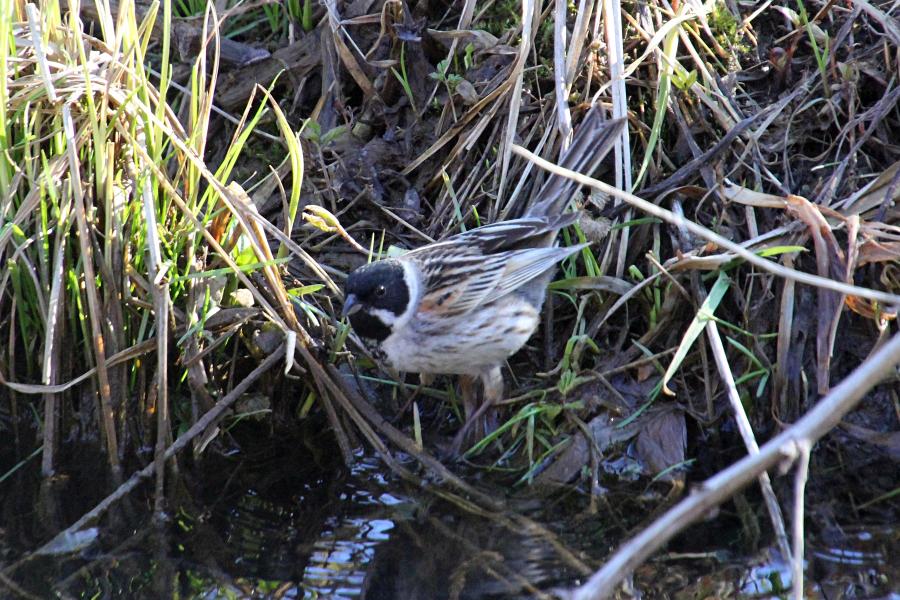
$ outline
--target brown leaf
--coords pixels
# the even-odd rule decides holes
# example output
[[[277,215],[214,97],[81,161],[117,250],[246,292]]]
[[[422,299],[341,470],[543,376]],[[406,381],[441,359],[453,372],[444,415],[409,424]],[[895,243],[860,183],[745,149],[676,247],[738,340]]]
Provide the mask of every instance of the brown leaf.
[[[638,435],[635,447],[639,458],[647,465],[651,473],[657,474],[675,465],[683,463],[685,459],[686,441],[686,424],[683,412],[675,408],[663,408],[649,415],[641,424],[641,430]],[[661,479],[668,481],[678,481],[684,479],[683,472],[672,471],[665,474]]]
[[[870,263],[894,261],[900,260],[900,242],[878,241],[871,239],[867,239],[859,245],[859,256],[857,265],[862,266]]]
[[[890,457],[896,461],[900,461],[900,431],[888,432],[880,432],[846,422],[841,422],[840,427],[853,437],[864,442],[871,444],[885,450]]]
[[[427,32],[436,41],[449,48],[455,40],[459,47],[464,49],[468,44],[472,44],[476,52],[493,48],[498,45],[498,39],[492,34],[483,30],[464,30],[444,31],[432,29],[428,29]]]
[[[474,86],[467,80],[464,79],[459,81],[456,87],[456,93],[463,101],[464,105],[471,105],[477,102],[479,98],[479,96]]]
[[[900,198],[900,185],[896,185],[900,177],[900,161],[897,161],[882,172],[878,178],[867,185],[846,200],[841,201],[837,204],[845,207],[841,212],[846,215],[853,214],[862,214],[870,210],[894,203]]]
[[[847,281],[848,277],[846,260],[843,252],[840,248],[829,224],[821,212],[820,207],[799,196],[787,195],[787,210],[806,224],[814,245],[818,275],[840,281]],[[817,288],[819,316],[817,330],[817,374],[818,392],[823,395],[829,391],[830,362],[842,305],[842,295],[833,291]],[[850,243],[855,243],[855,235]]]
[[[887,321],[891,321],[896,319],[897,315],[896,311],[886,311],[885,307],[873,301],[855,296],[848,296],[845,300],[845,304],[854,312],[866,318],[877,322],[878,326],[883,329]]]
[[[656,365],[650,364],[643,364],[637,368],[637,380],[641,382],[645,381],[652,376],[657,373],[657,369]]]
[[[588,440],[583,434],[579,433],[573,436],[569,444],[553,461],[549,466],[536,477],[534,483],[539,486],[553,486],[567,483],[575,478],[585,466],[590,464],[590,448]],[[625,427],[618,427],[618,420],[612,419],[609,413],[605,412],[590,421],[587,425],[587,429],[591,433],[592,441],[600,453],[605,452],[612,445],[626,441],[635,435],[639,431],[635,422]]]
[[[785,197],[758,192],[732,183],[729,183],[723,186],[722,192],[724,197],[731,201],[750,206],[765,208],[778,208],[783,209],[786,205]]]

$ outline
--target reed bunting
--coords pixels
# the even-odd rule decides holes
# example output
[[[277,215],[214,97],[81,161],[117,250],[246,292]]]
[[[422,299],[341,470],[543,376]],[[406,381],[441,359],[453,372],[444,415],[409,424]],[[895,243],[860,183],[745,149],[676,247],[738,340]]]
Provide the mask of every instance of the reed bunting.
[[[503,398],[502,364],[525,344],[537,327],[547,288],[556,264],[582,249],[586,244],[561,247],[556,244],[557,231],[577,221],[578,213],[563,212],[579,185],[570,180],[553,175],[521,217],[485,225],[408,252],[402,256],[370,263],[351,272],[346,283],[342,316],[347,316],[354,330],[375,357],[398,371],[428,374],[454,374],[482,379],[485,394],[479,408],[473,398],[465,398],[466,422],[455,442],[456,451],[470,427],[492,404]],[[624,120],[604,121],[599,109],[592,109],[581,124],[560,164],[590,176],[614,144],[625,124]]]

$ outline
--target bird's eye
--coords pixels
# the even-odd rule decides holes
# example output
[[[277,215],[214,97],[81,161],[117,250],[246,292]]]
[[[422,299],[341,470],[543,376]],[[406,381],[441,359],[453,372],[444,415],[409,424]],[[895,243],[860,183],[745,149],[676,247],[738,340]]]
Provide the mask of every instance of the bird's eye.
[[[375,288],[374,293],[376,297],[381,297],[385,296],[386,292],[386,290],[385,286],[381,285],[380,285]]]

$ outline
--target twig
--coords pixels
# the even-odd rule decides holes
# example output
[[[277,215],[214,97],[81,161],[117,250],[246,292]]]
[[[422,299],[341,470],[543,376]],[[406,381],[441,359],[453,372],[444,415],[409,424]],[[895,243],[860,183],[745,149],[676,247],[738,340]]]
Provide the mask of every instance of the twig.
[[[582,587],[563,593],[562,597],[572,600],[594,600],[609,597],[623,578],[679,532],[750,483],[762,473],[786,459],[794,458],[799,443],[812,444],[836,426],[847,413],[854,408],[866,392],[891,373],[900,362],[900,333],[897,333],[814,406],[806,415],[762,447],[759,454],[748,456],[707,480],[693,493],[619,548],[600,571],[596,572]]]
[[[759,454],[759,447],[738,393],[732,372],[729,365],[715,320],[709,320],[706,327],[714,358],[719,369],[720,376],[725,385],[739,431],[750,455]],[[780,551],[785,558],[791,556],[790,548],[787,537],[783,516],[767,472],[762,472],[759,477],[759,481],[774,530]]]
[[[566,177],[607,194],[621,199],[648,214],[659,218],[678,227],[683,227],[695,234],[733,252],[751,264],[776,275],[802,283],[881,302],[891,306],[900,305],[900,296],[888,293],[861,287],[787,268],[765,259],[747,250],[738,244],[692,221],[679,217],[672,212],[649,202],[632,194],[618,189],[598,180],[564,168],[550,162],[517,145],[513,145],[513,152],[528,159],[543,168],[555,174]]]
[[[809,440],[798,440],[797,445],[797,467],[794,484],[794,512],[793,535],[792,578],[793,599],[798,600],[804,600],[804,498],[809,466],[811,444]]]

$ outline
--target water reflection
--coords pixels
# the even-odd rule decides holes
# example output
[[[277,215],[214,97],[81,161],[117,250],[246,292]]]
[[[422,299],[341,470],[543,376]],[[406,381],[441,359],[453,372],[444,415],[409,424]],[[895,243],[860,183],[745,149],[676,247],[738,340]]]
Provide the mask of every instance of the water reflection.
[[[194,582],[202,582],[198,596],[210,599],[242,596],[291,598],[316,598],[392,600],[542,597],[541,590],[571,580],[574,574],[562,564],[547,540],[506,529],[491,522],[445,508],[438,509],[429,495],[419,498],[405,496],[397,492],[398,483],[388,480],[379,460],[360,456],[353,470],[329,482],[313,477],[316,487],[290,477],[269,479],[266,486],[254,475],[261,472],[257,467],[243,469],[247,477],[232,477],[224,488],[213,480],[205,482],[218,491],[208,521],[186,530],[180,541],[186,562],[193,564]],[[219,577],[204,576],[201,564],[208,564],[215,554]],[[222,573],[229,572],[235,579],[223,582]],[[209,540],[222,540],[217,548],[210,548]],[[290,480],[300,488],[289,490]]]
[[[601,559],[647,516],[646,484],[610,486],[596,514],[586,512],[587,499],[570,490],[568,495],[518,501],[531,509],[530,515],[554,533],[530,534],[525,528],[483,518],[459,510],[423,491],[402,486],[377,458],[359,455],[354,466],[347,470],[324,445],[272,444],[267,439],[263,447],[244,444],[242,453],[213,453],[182,473],[170,496],[171,521],[162,533],[148,524],[136,529],[125,515],[115,524],[110,516],[91,531],[91,544],[70,544],[58,555],[40,557],[16,571],[16,580],[38,597],[157,598],[179,597],[212,600],[240,598],[406,600],[467,600],[547,598],[556,587],[568,587],[584,576],[577,563],[596,569]],[[770,551],[754,562],[735,551],[740,547],[739,530],[723,516],[696,526],[635,572],[633,584],[648,598],[783,598],[790,586],[790,565]],[[807,598],[897,598],[900,545],[895,527],[808,531]],[[67,504],[76,515],[87,507]],[[147,489],[133,498],[153,498]]]

